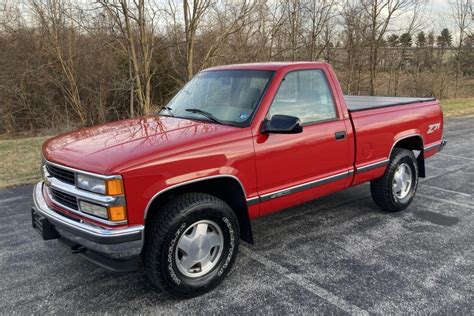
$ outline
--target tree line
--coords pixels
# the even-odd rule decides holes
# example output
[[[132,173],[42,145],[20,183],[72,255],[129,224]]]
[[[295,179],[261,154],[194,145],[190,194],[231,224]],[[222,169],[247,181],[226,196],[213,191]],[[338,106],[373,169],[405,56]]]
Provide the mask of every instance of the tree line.
[[[429,12],[430,3],[425,0],[134,0],[94,0],[87,1],[59,0],[0,0],[0,133],[24,133],[55,132],[134,116],[154,113],[170,99],[182,85],[202,69],[219,64],[277,61],[325,61],[331,63],[337,74],[345,93],[362,95],[433,96],[439,98],[474,97],[474,20],[472,0],[451,0],[445,23],[436,24]]]

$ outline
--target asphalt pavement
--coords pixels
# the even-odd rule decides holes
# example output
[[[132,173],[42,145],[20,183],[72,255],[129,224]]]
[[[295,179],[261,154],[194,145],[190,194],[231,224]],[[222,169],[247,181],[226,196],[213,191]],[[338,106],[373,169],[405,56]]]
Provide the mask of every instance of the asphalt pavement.
[[[427,177],[421,181],[417,195],[411,206],[403,213],[387,214],[377,209],[370,197],[369,186],[364,184],[253,222],[255,245],[242,243],[237,261],[227,279],[211,293],[189,300],[177,300],[157,291],[149,284],[142,271],[122,274],[107,271],[70,252],[56,241],[44,242],[31,227],[30,216],[32,186],[0,190],[0,314],[21,313],[88,313],[93,312],[126,313],[220,313],[224,314],[273,313],[322,313],[326,314],[405,313],[474,314],[474,117],[446,121],[445,134],[448,144],[443,151],[427,161]]]

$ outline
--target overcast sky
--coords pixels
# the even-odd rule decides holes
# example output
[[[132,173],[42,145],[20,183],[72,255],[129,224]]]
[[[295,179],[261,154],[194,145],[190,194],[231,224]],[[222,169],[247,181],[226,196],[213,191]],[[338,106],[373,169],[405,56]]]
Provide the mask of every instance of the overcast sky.
[[[439,16],[447,18],[452,18],[450,17],[451,13],[451,7],[448,0],[431,0],[432,12],[435,19],[438,15]]]

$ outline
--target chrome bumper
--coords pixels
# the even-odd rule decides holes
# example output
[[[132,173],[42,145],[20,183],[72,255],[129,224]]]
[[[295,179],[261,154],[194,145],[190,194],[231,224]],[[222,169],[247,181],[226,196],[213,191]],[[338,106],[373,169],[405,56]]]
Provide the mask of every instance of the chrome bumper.
[[[439,152],[446,146],[447,142],[447,140],[442,139],[442,140],[429,145],[424,147],[424,151],[427,152],[434,151]]]
[[[443,139],[441,142],[440,146],[439,147],[438,152],[442,151],[445,146],[446,146],[447,142],[448,141]]]
[[[138,255],[142,250],[144,239],[144,225],[137,225],[121,228],[107,229],[91,225],[87,223],[75,221],[60,214],[49,208],[43,196],[43,182],[40,182],[35,185],[33,192],[34,210],[49,221],[56,229],[61,237],[95,252],[108,257],[116,259],[125,258]]]

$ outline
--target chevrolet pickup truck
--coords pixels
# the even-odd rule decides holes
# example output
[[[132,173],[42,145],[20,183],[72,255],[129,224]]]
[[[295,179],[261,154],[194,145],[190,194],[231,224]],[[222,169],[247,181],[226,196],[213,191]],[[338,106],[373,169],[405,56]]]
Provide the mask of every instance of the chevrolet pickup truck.
[[[221,66],[204,70],[198,74],[179,91],[174,98],[155,115],[134,118],[83,129],[49,139],[43,146],[42,181],[35,186],[33,196],[32,223],[45,240],[58,239],[76,253],[104,267],[117,271],[130,271],[142,267],[153,285],[176,297],[192,297],[211,290],[219,284],[231,269],[237,254],[240,240],[253,244],[251,220],[326,195],[369,181],[371,194],[376,205],[386,212],[402,211],[410,205],[416,193],[419,177],[425,177],[425,160],[444,147],[442,109],[434,98],[344,96],[330,64],[315,62],[263,63]]]

